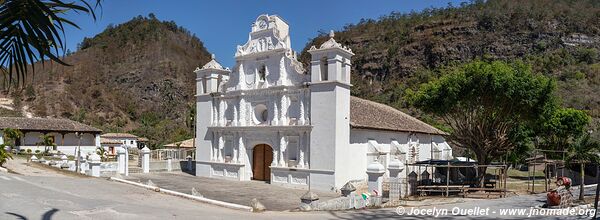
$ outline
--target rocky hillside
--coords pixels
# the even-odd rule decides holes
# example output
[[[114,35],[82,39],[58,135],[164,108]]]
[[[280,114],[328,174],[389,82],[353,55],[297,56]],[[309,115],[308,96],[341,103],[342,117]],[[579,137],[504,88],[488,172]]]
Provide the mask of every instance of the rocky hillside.
[[[116,26],[110,25],[106,30],[94,37],[84,39],[76,52],[67,54],[65,61],[73,66],[64,66],[47,62],[45,66],[37,65],[34,78],[28,80],[28,86],[21,92],[12,94],[16,96],[15,105],[25,106],[37,116],[61,117],[83,122],[100,128],[107,132],[130,132],[150,138],[155,146],[172,141],[178,141],[191,136],[191,125],[189,117],[194,110],[193,99],[195,91],[195,81],[194,68],[210,61],[210,56],[200,40],[185,29],[172,22],[159,21],[151,14],[147,17],[138,16],[128,22]]]
[[[600,112],[600,0],[539,0],[523,1],[501,0],[487,0],[440,9],[429,9],[422,12],[405,14],[393,13],[376,20],[362,20],[358,24],[346,26],[335,35],[338,42],[349,45],[356,54],[353,59],[352,94],[358,96],[379,101],[410,111],[402,98],[406,89],[416,89],[418,85],[444,73],[443,68],[477,59],[522,60],[532,65],[537,72],[550,76],[556,79],[563,102],[568,106],[586,110],[598,121]],[[312,45],[319,45],[328,38],[324,33],[307,44],[306,50]],[[305,51],[301,56],[304,63],[308,65],[308,55]],[[421,118],[432,123],[426,116],[422,114]]]

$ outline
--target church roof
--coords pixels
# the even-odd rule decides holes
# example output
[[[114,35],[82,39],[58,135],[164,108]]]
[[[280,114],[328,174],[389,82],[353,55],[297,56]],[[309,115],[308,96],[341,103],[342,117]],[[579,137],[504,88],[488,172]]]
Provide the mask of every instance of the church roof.
[[[227,68],[223,68],[223,66],[219,63],[216,61],[215,56],[214,54],[211,54],[211,61],[210,61],[203,66],[202,69],[214,69],[223,70],[227,70]]]
[[[132,134],[126,133],[106,133],[101,135],[101,138],[129,138],[136,139],[139,137],[137,136]]]
[[[192,139],[188,139],[186,140],[173,143],[164,145],[165,148],[194,148],[193,144],[194,142],[193,137]]]
[[[122,142],[117,140],[105,138],[100,137],[102,138],[100,138],[100,142],[101,144],[110,145],[115,145],[122,144]]]
[[[352,96],[350,103],[350,124],[352,128],[374,129],[379,130],[414,132],[441,135],[446,135],[448,134],[432,126],[413,117],[390,106]]]
[[[14,129],[32,131],[52,131],[75,132],[85,132],[100,133],[102,130],[78,122],[66,119],[50,118],[35,118],[13,117],[0,117],[0,129],[10,128]]]

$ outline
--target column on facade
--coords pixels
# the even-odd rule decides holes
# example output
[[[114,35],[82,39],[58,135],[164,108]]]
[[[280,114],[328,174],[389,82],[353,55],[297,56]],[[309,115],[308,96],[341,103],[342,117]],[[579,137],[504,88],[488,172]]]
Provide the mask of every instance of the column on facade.
[[[273,156],[271,166],[277,166],[278,162],[278,151],[281,147],[281,144],[279,143],[276,144],[280,146],[274,147],[273,148],[273,152],[272,150]],[[278,132],[278,139],[281,135],[280,132]]]
[[[224,98],[220,98],[219,101],[219,115],[218,113],[219,121],[219,126],[225,126],[225,113],[226,105],[224,100],[222,99]]]
[[[309,132],[305,131],[304,134],[304,139],[305,147],[303,148],[304,150],[304,168],[309,168],[310,156],[310,139]]]
[[[218,162],[222,162],[224,161],[223,158],[224,142],[223,135],[222,133],[218,133],[218,145],[217,156],[217,160]]]
[[[287,137],[283,135],[280,138],[280,146],[279,161],[279,165],[284,167],[287,166],[287,158],[288,153],[287,148]]]
[[[245,100],[243,96],[240,97],[239,106],[239,112],[238,117],[239,123],[238,121],[238,126],[245,126],[246,124],[246,104]]]
[[[210,153],[210,161],[215,161],[216,159],[216,154],[217,150],[216,152],[215,147],[216,146],[215,141],[216,133],[214,132],[210,133],[212,134],[211,142]]]
[[[297,157],[298,161],[297,166],[301,168],[304,168],[304,160],[305,160],[304,156],[305,150],[305,146],[306,142],[304,138],[306,132],[302,131],[299,136],[298,143],[298,149],[297,153],[298,153]]]
[[[299,108],[299,112],[298,125],[304,125],[306,124],[305,119],[304,99],[305,98],[304,94],[304,90],[301,90],[298,96]]]
[[[280,64],[279,65],[280,69],[279,72],[280,78],[278,84],[281,85],[285,85],[285,82],[287,78],[287,74],[285,62],[285,56],[282,56],[280,60]]]
[[[286,94],[282,94],[280,102],[281,109],[280,120],[280,124],[283,125],[289,125],[288,120],[288,110],[290,101],[289,100],[289,96]]]
[[[232,126],[238,126],[238,121],[239,119],[238,120],[239,115],[238,113],[238,109],[237,104],[236,106],[234,102],[233,107],[233,115]]]
[[[277,105],[278,101],[276,100],[272,101],[271,101],[273,108],[272,106],[273,112],[273,116],[272,120],[271,125],[279,125],[279,120],[278,103]]]
[[[235,132],[233,136],[233,140],[230,140],[234,143],[232,143],[233,149],[232,148],[233,153],[231,162],[233,163],[237,163],[238,161],[238,156],[239,142],[237,143],[235,143],[236,138],[240,137],[239,136],[239,133]]]
[[[239,133],[238,134],[238,156],[236,162],[241,163],[245,162],[244,161],[243,159],[245,158],[245,147],[243,137],[243,133],[241,132]]]
[[[303,101],[304,101],[303,105],[304,117],[303,115],[305,125],[311,124],[310,123],[310,111],[309,113],[310,105],[310,100],[307,100],[310,98],[308,89],[303,89],[302,93],[303,95]]]
[[[245,83],[246,83],[245,79],[245,75],[244,71],[243,62],[241,62],[239,66],[238,72],[239,78],[238,85],[235,87],[239,90],[241,90]]]
[[[211,122],[212,126],[217,126],[218,124],[218,106],[217,108],[218,103],[217,101],[213,99],[212,112],[212,118]]]

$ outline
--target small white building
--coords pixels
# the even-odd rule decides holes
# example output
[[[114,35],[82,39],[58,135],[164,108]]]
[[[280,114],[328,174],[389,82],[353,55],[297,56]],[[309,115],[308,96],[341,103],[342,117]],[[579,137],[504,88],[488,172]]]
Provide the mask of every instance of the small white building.
[[[133,148],[137,148],[138,146],[138,141],[139,137],[135,135],[127,133],[105,133],[107,134],[103,134],[100,136],[107,144],[110,143],[116,144],[117,143],[121,143],[120,147]]]
[[[100,142],[101,146],[105,149],[106,153],[106,156],[113,156],[117,155],[117,150],[123,146],[124,145],[122,141],[104,138],[103,139],[101,135]]]
[[[350,180],[366,180],[366,166],[376,160],[387,168],[389,161],[398,159],[407,163],[432,159],[448,159],[452,157],[451,149],[444,139],[445,133],[389,106],[350,96],[351,78],[351,58],[354,54],[350,49],[336,42],[332,31],[329,40],[319,46],[310,48],[311,61],[307,71],[297,59],[297,53],[292,50],[288,24],[276,15],[260,15],[253,24],[247,44],[238,47],[235,54],[236,64],[232,69],[224,68],[214,59],[202,67],[195,70],[197,76],[196,175],[242,181],[258,180],[286,186],[327,190],[339,189]]]
[[[0,144],[4,144],[4,135],[2,131],[7,128],[17,129],[23,133],[23,137],[15,140],[16,150],[25,150],[30,149],[34,153],[37,149],[41,152],[48,150],[59,151],[68,155],[76,155],[78,146],[81,146],[81,156],[90,153],[94,153],[100,145],[100,136],[101,130],[95,128],[78,122],[66,119],[44,118],[5,117],[0,117]],[[42,140],[41,135],[49,135],[53,142],[57,146],[45,146],[41,145]]]

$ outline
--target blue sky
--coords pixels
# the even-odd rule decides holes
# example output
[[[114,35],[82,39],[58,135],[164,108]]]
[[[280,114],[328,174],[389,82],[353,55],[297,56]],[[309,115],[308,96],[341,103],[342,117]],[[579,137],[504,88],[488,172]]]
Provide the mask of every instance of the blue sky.
[[[292,47],[297,51],[301,51],[307,42],[318,34],[318,30],[340,30],[347,24],[355,24],[362,18],[369,18],[376,19],[393,11],[402,12],[418,11],[430,7],[446,7],[450,1],[455,7],[466,0],[371,0],[359,1],[355,0],[337,1],[314,0],[292,1],[287,0],[275,1],[257,0],[237,1],[229,0],[207,1],[177,0],[104,0],[100,18],[95,22],[89,17],[82,14],[73,14],[68,16],[80,25],[81,29],[71,28],[66,29],[67,47],[74,52],[77,45],[85,37],[91,37],[103,31],[107,25],[123,23],[138,15],[146,16],[150,13],[154,13],[159,20],[172,20],[189,30],[201,39],[208,50],[216,55],[217,59],[225,66],[231,67],[234,62],[233,58],[236,46],[243,44],[247,41],[250,26],[259,14],[278,14],[290,24]]]

